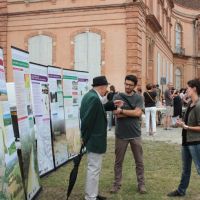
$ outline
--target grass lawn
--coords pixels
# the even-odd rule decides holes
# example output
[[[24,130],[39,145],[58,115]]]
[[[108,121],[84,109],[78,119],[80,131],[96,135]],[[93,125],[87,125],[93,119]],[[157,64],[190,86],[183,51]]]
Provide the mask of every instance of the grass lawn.
[[[100,187],[101,194],[105,196],[110,200],[154,200],[175,199],[166,197],[167,193],[175,189],[179,183],[181,174],[180,145],[170,144],[162,142],[158,142],[144,141],[143,143],[144,157],[145,171],[146,187],[149,193],[142,195],[137,193],[137,185],[135,171],[135,165],[130,148],[129,147],[124,161],[123,172],[123,177],[122,188],[118,194],[110,194],[109,191],[112,185],[113,179],[114,151],[114,139],[108,139],[108,149],[103,161],[103,165],[100,180]],[[40,200],[66,200],[66,190],[68,183],[69,174],[72,168],[72,164],[71,162],[47,176],[42,178],[41,182],[43,189],[37,199]],[[86,167],[86,157],[85,155],[80,165],[78,178],[70,199],[73,200],[82,200],[84,196],[84,187]],[[192,200],[200,200],[200,179],[193,164],[192,174],[187,194],[184,198],[179,198],[177,199]]]

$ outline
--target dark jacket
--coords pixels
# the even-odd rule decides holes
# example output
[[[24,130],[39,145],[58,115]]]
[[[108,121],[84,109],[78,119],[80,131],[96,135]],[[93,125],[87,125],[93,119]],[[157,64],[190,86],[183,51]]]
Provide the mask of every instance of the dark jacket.
[[[81,136],[83,140],[86,144],[86,147],[87,151],[100,154],[106,152],[107,142],[107,121],[106,114],[105,110],[114,110],[115,108],[113,102],[109,102],[103,106],[96,91],[92,89],[83,97],[81,104],[80,112],[81,124]]]
[[[200,126],[200,97],[199,99],[195,106],[190,112],[188,117],[188,121],[187,125],[190,126]],[[191,130],[187,130],[187,142],[193,142],[200,141],[200,132],[193,131]]]

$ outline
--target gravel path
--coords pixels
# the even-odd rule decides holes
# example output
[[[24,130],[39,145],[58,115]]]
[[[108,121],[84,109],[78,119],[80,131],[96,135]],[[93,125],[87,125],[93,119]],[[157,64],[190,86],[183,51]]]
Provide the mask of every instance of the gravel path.
[[[163,127],[158,126],[157,129],[157,134],[154,136],[150,136],[146,134],[145,128],[142,128],[142,136],[143,140],[158,141],[164,141],[168,143],[170,143],[181,144],[182,140],[181,133],[182,133],[182,129],[180,128],[171,128],[171,130],[163,130]],[[111,131],[108,131],[108,137],[114,137],[114,126]]]

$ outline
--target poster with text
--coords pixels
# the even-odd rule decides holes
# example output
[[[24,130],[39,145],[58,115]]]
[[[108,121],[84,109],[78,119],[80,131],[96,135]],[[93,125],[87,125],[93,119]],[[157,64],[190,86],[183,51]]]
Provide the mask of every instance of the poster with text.
[[[82,72],[77,72],[78,82],[78,92],[79,90],[78,94],[79,98],[78,96],[79,101],[78,99],[79,108],[80,107],[83,96],[88,92],[90,87],[89,84],[89,74],[88,72],[84,72],[80,71]]]
[[[48,69],[49,92],[50,96],[50,100],[51,120],[52,129],[53,141],[53,147],[54,151],[55,163],[56,167],[64,163],[68,160],[68,151],[66,139],[65,125],[64,114],[64,103],[63,98],[62,77],[62,70],[59,68],[51,66],[49,66]]]
[[[66,133],[68,148],[69,155],[72,156],[78,153],[79,153],[80,147],[80,140],[79,121],[79,94],[78,75],[77,71],[65,70],[63,70],[63,83],[64,99],[65,115],[65,119]]]
[[[39,175],[42,175],[54,169],[53,157],[52,146],[51,135],[50,118],[49,97],[48,73],[48,70],[46,66],[41,65],[34,63],[30,63],[31,85],[31,90],[33,105],[33,112],[35,119],[36,128],[37,140],[37,154],[39,171]]]
[[[29,58],[29,53],[14,47],[11,48],[12,58],[12,63],[14,80],[15,86],[16,98],[17,116],[19,131],[21,145],[21,149],[23,162],[23,173],[25,189],[28,200],[32,199],[36,195],[40,188],[39,177],[36,146],[35,133],[33,114],[31,102],[30,81]]]
[[[22,180],[19,164],[16,147],[15,143],[15,139],[13,131],[12,122],[9,105],[7,95],[5,75],[5,72],[3,64],[3,52],[1,48],[0,49],[0,199],[3,200],[23,200],[25,199],[25,195]]]

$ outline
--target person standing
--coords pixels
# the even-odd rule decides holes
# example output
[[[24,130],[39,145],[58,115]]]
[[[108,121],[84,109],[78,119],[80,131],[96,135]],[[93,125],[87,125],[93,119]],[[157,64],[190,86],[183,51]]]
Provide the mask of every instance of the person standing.
[[[146,132],[151,136],[155,135],[156,133],[156,97],[157,95],[155,90],[153,90],[153,85],[149,83],[149,84],[146,85],[146,90],[143,95],[144,97],[145,106],[145,110],[146,128]]]
[[[173,110],[172,123],[173,127],[176,127],[176,123],[177,119],[182,118],[182,102],[181,98],[179,94],[179,91],[177,90],[175,90],[173,96],[174,97],[173,100]]]
[[[173,87],[172,83],[168,83],[167,86],[168,88],[165,90],[164,95],[165,100],[166,110],[164,121],[164,130],[170,130],[171,121],[172,119],[171,120],[173,113],[173,108],[172,106],[173,102],[172,87]]]
[[[191,101],[188,106],[184,117],[184,121],[178,120],[177,121],[177,125],[183,128],[182,131],[182,174],[180,183],[178,187],[175,191],[168,193],[169,198],[170,197],[176,197],[185,196],[187,188],[188,188],[190,180],[191,172],[192,161],[193,161],[196,167],[198,173],[200,176],[200,80],[198,79],[195,79],[188,81],[187,95],[191,98]]]
[[[114,85],[111,85],[110,88],[110,92],[108,92],[107,96],[107,100],[110,101],[112,101],[114,96],[116,93],[116,91]],[[112,128],[113,122],[113,112],[111,111],[107,111],[108,119],[108,130],[109,132]]]
[[[129,143],[130,144],[136,165],[136,171],[138,186],[138,191],[141,193],[147,193],[145,186],[144,174],[143,153],[142,145],[141,140],[141,122],[140,118],[142,114],[142,110],[143,106],[142,96],[137,94],[134,90],[136,86],[138,81],[136,76],[132,75],[127,75],[125,78],[125,93],[120,93],[115,95],[114,100],[120,100],[124,101],[123,107],[119,108],[114,112],[116,116],[115,142],[115,155],[114,176],[114,180],[113,185],[110,191],[112,193],[117,193],[121,187],[122,175],[122,168],[124,157]]]
[[[87,154],[87,170],[85,192],[85,200],[105,200],[106,198],[99,195],[98,196],[99,175],[101,170],[102,160],[103,155],[106,151],[107,141],[107,121],[106,114],[105,110],[113,110],[117,108],[115,107],[123,105],[121,101],[114,101],[116,102],[110,101],[103,105],[101,101],[103,96],[105,95],[108,84],[107,80],[105,76],[98,76],[93,79],[93,88],[89,92],[85,94],[82,100],[80,109],[81,129],[81,133],[82,143],[86,146]]]

